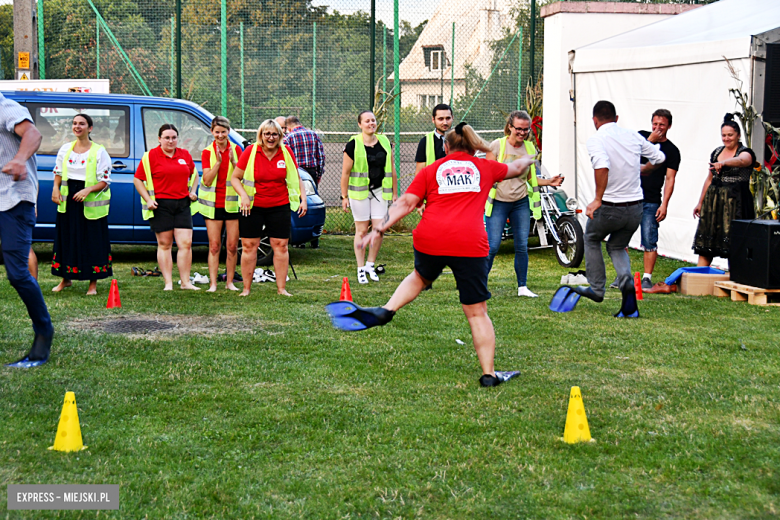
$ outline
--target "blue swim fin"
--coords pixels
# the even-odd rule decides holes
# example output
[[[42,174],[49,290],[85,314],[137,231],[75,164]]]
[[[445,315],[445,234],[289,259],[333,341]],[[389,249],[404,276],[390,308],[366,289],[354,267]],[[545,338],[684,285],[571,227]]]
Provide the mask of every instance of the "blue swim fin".
[[[636,294],[633,288],[623,293],[623,297],[621,307],[618,313],[614,314],[614,317],[619,318],[638,318],[640,317],[637,303]]]
[[[551,311],[562,313],[573,311],[577,304],[580,298],[580,294],[574,292],[572,287],[568,286],[561,286],[556,292],[552,299],[549,307]]]
[[[353,331],[362,330],[385,324],[392,320],[395,312],[379,307],[375,307],[363,308],[349,301],[338,301],[326,305],[326,310],[331,317],[334,327],[346,331]]]

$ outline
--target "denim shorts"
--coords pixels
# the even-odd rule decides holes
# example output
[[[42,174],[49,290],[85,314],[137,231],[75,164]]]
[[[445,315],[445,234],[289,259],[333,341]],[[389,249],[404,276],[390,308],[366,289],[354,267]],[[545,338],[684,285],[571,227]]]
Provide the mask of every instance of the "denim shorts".
[[[661,204],[644,202],[643,205],[643,213],[641,223],[641,244],[644,250],[648,252],[655,252],[657,249],[659,223],[656,219],[656,213]]]

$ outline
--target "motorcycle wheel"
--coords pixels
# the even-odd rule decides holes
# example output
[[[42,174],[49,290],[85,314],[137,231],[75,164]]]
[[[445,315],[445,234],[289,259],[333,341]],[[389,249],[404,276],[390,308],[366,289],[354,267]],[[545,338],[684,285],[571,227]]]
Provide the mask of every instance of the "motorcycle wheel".
[[[561,266],[568,268],[575,268],[579,267],[584,256],[584,233],[577,219],[571,216],[561,216],[555,223],[558,235],[562,242],[560,245],[556,244],[555,248],[557,260]]]

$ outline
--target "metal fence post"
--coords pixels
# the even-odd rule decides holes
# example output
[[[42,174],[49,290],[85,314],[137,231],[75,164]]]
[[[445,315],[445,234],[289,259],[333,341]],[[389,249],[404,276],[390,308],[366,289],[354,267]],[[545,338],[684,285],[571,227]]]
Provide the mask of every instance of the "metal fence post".
[[[375,48],[376,26],[375,22],[376,12],[376,0],[371,0],[370,27],[370,71],[369,75],[370,89],[370,101],[367,109],[374,110],[375,94]]]
[[[38,41],[38,67],[39,79],[43,80],[46,79],[45,66],[45,57],[44,34],[44,19],[43,0],[37,0],[37,19]]]
[[[394,57],[394,85],[393,92],[395,93],[394,104],[394,137],[395,145],[394,149],[396,173],[400,179],[400,117],[401,95],[400,68],[399,28],[399,0],[394,0],[394,31],[393,35]]]
[[[175,43],[174,39],[175,35],[175,21],[173,15],[171,18],[171,24],[170,57],[170,97],[173,98],[175,89]]]
[[[245,110],[244,77],[244,26],[243,21],[240,24],[240,61],[241,65],[240,72],[241,103],[241,128],[245,128]]]
[[[317,59],[317,23],[313,21],[313,73],[312,96],[312,130],[314,130],[316,126],[316,87],[317,73],[316,69]]]
[[[522,83],[521,79],[522,75],[522,55],[523,31],[522,26],[519,31],[519,35],[518,44],[519,48],[518,55],[518,68],[517,91],[517,111],[521,110],[522,100]]]
[[[220,19],[221,37],[221,111],[223,116],[226,116],[227,112],[227,32],[226,27],[227,17],[226,0],[221,0],[221,15]]]
[[[530,73],[529,77],[531,82],[535,82],[535,51],[536,29],[536,0],[531,0],[530,13]]]
[[[96,17],[96,78],[100,80],[100,25]]]
[[[386,69],[387,61],[387,26],[383,22],[383,60],[382,83],[382,89],[383,93],[382,98],[383,104],[386,99],[387,85],[386,86],[387,72],[387,67]]]
[[[181,99],[182,73],[181,59],[182,49],[182,35],[181,31],[182,21],[182,13],[181,0],[176,0],[176,97]]]

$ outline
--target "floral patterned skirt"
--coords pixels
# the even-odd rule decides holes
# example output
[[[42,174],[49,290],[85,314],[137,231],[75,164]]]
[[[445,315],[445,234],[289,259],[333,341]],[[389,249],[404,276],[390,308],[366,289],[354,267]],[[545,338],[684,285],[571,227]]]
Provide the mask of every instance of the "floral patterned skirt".
[[[84,182],[69,179],[66,213],[57,213],[53,256],[51,272],[53,276],[71,280],[97,280],[112,276],[112,260],[108,229],[108,217],[90,221],[85,217],[83,203],[72,200],[73,195],[84,188]]]

